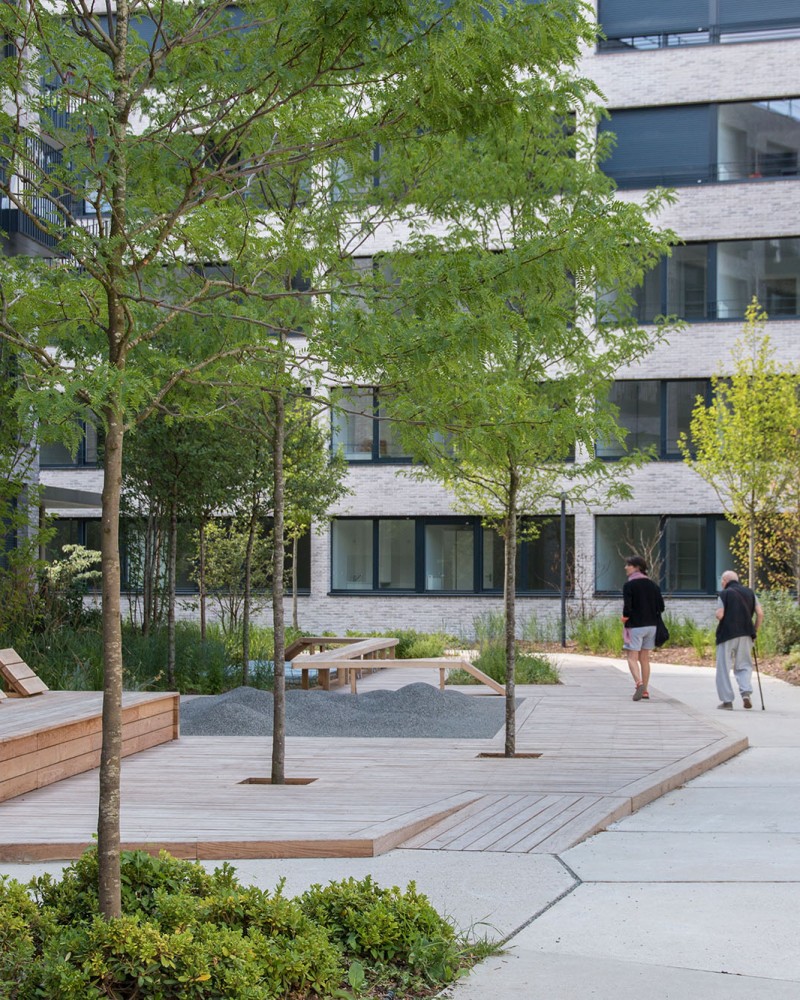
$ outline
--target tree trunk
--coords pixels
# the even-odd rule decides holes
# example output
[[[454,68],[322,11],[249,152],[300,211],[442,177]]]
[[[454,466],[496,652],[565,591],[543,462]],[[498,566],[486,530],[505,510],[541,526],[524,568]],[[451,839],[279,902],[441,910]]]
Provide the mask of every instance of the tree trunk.
[[[205,582],[206,568],[206,539],[205,534],[206,520],[204,516],[200,522],[199,531],[199,560],[198,577],[199,599],[200,631],[201,644],[206,642],[206,586]]]
[[[298,569],[297,565],[298,551],[298,536],[294,534],[292,540],[292,624],[293,628],[298,629],[298,602],[297,598],[298,578]]]
[[[252,578],[252,561],[257,521],[257,500],[254,493],[252,500],[252,504],[245,555],[243,611],[242,616],[242,640],[243,660],[242,683],[246,687],[249,682],[250,658],[250,621]]]
[[[751,589],[755,589],[755,561],[756,539],[756,530],[754,521],[752,519],[749,525],[748,540],[748,585]]]
[[[512,470],[509,484],[508,507],[506,513],[505,549],[504,598],[506,677],[505,726],[505,756],[513,757],[516,751],[515,680],[515,659],[516,649],[515,626],[515,608],[517,525],[516,509],[519,478],[516,472]]]
[[[271,780],[273,784],[285,784],[285,653],[284,602],[284,569],[285,557],[284,524],[285,488],[284,480],[285,404],[282,387],[278,386],[274,396],[275,423],[274,430],[273,461],[274,516],[273,529],[273,566],[272,593],[274,640],[274,713]]]
[[[99,778],[98,851],[99,876],[98,887],[100,913],[108,919],[121,915],[120,850],[120,790],[122,735],[122,691],[123,661],[120,598],[119,507],[122,476],[123,424],[119,414],[109,407],[105,412],[106,428],[101,524],[102,604],[103,662],[104,676],[102,719],[102,741]]]
[[[167,622],[168,651],[167,668],[167,681],[169,690],[174,690],[176,685],[176,622],[175,617],[178,526],[177,507],[178,503],[177,492],[177,485],[175,485],[171,499],[169,517],[169,533],[167,586],[168,590],[167,599],[168,603]]]

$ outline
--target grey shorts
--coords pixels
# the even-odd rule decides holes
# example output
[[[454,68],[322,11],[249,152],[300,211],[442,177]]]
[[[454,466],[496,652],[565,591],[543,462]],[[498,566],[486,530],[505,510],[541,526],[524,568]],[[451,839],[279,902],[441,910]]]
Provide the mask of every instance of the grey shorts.
[[[632,651],[647,650],[651,650],[655,648],[656,625],[651,626],[637,627],[625,630],[630,636],[623,643],[623,649]]]

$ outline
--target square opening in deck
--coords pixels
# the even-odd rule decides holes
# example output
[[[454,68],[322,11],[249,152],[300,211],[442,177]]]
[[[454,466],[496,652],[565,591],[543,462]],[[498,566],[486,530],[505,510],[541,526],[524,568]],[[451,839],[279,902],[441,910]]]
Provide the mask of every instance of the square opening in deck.
[[[317,780],[316,778],[300,777],[287,777],[282,784],[289,785],[307,785],[312,783]],[[271,777],[249,777],[238,783],[244,784],[263,785],[270,785],[273,783]]]

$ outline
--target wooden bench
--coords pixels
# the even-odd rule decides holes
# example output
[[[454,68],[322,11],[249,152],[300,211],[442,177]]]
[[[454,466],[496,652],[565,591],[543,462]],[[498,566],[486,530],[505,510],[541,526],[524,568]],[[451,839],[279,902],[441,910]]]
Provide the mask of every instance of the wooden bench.
[[[50,691],[48,687],[22,659],[13,648],[0,649],[0,673],[13,693],[21,697],[27,697],[41,694]]]
[[[379,660],[381,666],[394,661],[395,649],[399,641],[397,638],[369,638],[351,642],[333,651],[323,651],[315,654],[295,656],[291,664],[302,673],[302,688],[307,689],[309,685],[308,674],[311,669],[317,670],[320,684],[325,690],[329,690],[331,672],[335,670],[338,683],[343,683],[349,674],[351,689],[355,693],[356,673],[372,665],[377,666],[374,660]],[[353,661],[358,661],[359,667],[354,666]]]
[[[367,636],[302,636],[285,647],[285,660],[289,661],[302,654],[308,653],[312,654],[316,652],[339,646],[349,645],[371,638]]]
[[[9,700],[0,710],[0,802],[97,767],[100,761],[102,740],[102,692],[74,692],[50,691],[47,698],[18,698]],[[128,756],[179,737],[179,697],[178,693],[124,692],[122,708],[122,757]]]
[[[373,663],[376,668],[439,668],[439,688],[444,691],[447,671],[453,669],[463,669],[497,694],[505,696],[505,687],[475,666],[468,660],[461,658],[440,657],[439,658],[405,659],[382,659]],[[313,665],[321,672],[336,669],[349,673],[351,693],[357,693],[357,680],[358,668],[351,667],[352,657],[349,661],[340,659],[341,649],[327,653],[320,653],[307,659],[315,661]]]

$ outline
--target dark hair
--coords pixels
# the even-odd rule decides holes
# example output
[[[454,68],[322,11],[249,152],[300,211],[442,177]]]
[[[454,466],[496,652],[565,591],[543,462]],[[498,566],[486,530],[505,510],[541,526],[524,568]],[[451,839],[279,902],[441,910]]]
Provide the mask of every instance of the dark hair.
[[[636,555],[631,555],[625,559],[625,565],[629,565],[634,567],[642,573],[646,573],[647,569],[647,564],[643,557]]]

